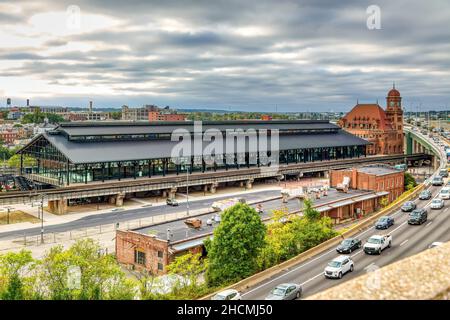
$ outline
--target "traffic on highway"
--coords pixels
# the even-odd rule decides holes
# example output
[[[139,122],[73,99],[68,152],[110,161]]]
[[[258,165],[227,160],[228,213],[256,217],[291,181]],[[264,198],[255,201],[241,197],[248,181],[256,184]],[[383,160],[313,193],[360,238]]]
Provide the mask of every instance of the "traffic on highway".
[[[442,153],[440,168],[425,182],[426,187],[419,197],[404,204],[400,209],[385,217],[381,217],[374,225],[360,232],[350,239],[343,239],[342,243],[336,248],[326,250],[287,270],[282,270],[274,276],[240,293],[240,298],[249,300],[272,299],[280,286],[284,288],[295,287],[296,292],[302,295],[287,295],[293,299],[304,298],[334,286],[368,272],[373,272],[389,264],[433,247],[450,240],[450,199],[450,183],[448,176],[446,159]],[[436,177],[443,181],[439,184],[433,183]]]

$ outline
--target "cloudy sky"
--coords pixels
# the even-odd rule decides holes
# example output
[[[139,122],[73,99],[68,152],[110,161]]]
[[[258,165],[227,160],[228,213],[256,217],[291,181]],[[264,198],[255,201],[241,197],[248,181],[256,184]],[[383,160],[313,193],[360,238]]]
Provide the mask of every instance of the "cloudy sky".
[[[5,106],[7,97],[12,97],[14,105],[23,105],[28,97],[32,104],[87,106],[92,99],[95,107],[139,106],[145,104],[169,105],[180,108],[202,108],[259,111],[341,111],[350,109],[356,102],[379,102],[384,107],[386,94],[394,81],[401,92],[406,110],[429,109],[450,109],[450,0],[411,1],[373,0],[369,1],[303,0],[294,1],[190,0],[116,0],[26,1],[0,1],[0,106]],[[381,10],[381,29],[370,30],[367,26],[367,7],[376,4]]]

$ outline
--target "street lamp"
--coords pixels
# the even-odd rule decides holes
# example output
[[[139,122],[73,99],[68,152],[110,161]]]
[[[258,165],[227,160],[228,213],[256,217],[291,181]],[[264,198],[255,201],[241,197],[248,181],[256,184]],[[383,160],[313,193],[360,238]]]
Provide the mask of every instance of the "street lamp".
[[[185,163],[186,169],[186,199],[186,204],[187,216],[189,216],[189,168],[187,164],[188,162],[186,159],[186,165]]]

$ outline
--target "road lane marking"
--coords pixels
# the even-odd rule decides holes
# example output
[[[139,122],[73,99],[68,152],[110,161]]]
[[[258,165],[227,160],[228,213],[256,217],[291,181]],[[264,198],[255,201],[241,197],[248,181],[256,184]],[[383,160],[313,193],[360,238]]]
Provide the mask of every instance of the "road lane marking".
[[[433,221],[432,221],[428,223],[425,227],[427,227],[433,223]]]
[[[300,284],[302,286],[303,286],[309,282],[310,282],[317,278],[321,276],[324,276],[323,273],[321,273],[311,278]]]
[[[287,272],[274,278],[269,281],[254,288],[240,295],[243,296],[244,296],[267,285],[282,278],[283,277],[306,266],[315,261],[329,254],[330,253],[335,251],[335,249],[332,249],[315,258],[314,259],[309,261],[306,263],[302,264]]]
[[[407,240],[403,241],[400,245],[400,247],[407,243],[409,240],[408,238]]]
[[[396,228],[389,233],[394,233],[396,231],[408,222],[406,221],[401,224]]]

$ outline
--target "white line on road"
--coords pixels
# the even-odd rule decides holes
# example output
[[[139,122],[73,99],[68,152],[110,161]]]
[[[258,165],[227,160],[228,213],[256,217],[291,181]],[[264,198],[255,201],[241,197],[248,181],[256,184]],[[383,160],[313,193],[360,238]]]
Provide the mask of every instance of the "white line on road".
[[[409,240],[408,238],[407,240],[403,241],[400,245],[400,247],[407,243]]]
[[[401,224],[396,228],[389,233],[394,233],[396,231],[408,222],[406,221]]]
[[[433,221],[432,221],[428,223],[425,227],[427,227],[433,223]]]
[[[319,277],[319,276],[323,276],[323,273],[321,273],[307,280],[300,285],[303,286],[307,283]]]

